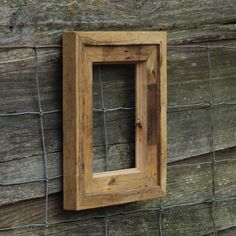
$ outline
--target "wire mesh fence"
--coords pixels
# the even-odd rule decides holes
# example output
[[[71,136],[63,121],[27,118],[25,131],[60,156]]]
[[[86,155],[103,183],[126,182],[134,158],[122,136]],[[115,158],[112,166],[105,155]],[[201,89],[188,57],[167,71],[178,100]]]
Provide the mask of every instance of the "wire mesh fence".
[[[49,178],[47,166],[47,156],[44,125],[44,115],[54,113],[61,113],[61,110],[56,110],[44,111],[42,108],[42,103],[39,80],[39,68],[40,64],[38,51],[50,48],[57,48],[61,51],[61,45],[12,45],[0,46],[0,49],[18,49],[31,48],[35,53],[35,86],[37,90],[38,107],[38,111],[32,111],[8,113],[1,113],[0,117],[34,115],[38,116],[40,122],[41,138],[43,156],[44,170],[44,178],[36,179],[31,179],[22,181],[8,182],[0,183],[0,186],[7,186],[38,182],[44,182],[45,190],[45,206],[44,223],[36,224],[25,224],[2,228],[0,228],[0,232],[3,232],[16,229],[35,227],[44,228],[45,230],[45,236],[48,235],[48,227],[70,222],[85,221],[91,219],[104,219],[104,235],[109,235],[109,220],[116,215],[124,215],[137,212],[144,212],[155,211],[159,213],[158,223],[159,227],[159,235],[164,236],[162,217],[165,210],[177,207],[192,206],[204,203],[211,204],[211,210],[213,234],[217,236],[217,227],[215,217],[215,204],[219,202],[224,202],[236,200],[236,196],[231,197],[217,198],[215,192],[215,173],[218,163],[236,161],[236,159],[230,159],[216,160],[215,139],[214,141],[215,134],[215,129],[213,115],[213,111],[216,106],[229,105],[236,105],[236,102],[230,101],[214,102],[213,96],[212,79],[211,50],[236,50],[236,47],[230,46],[220,46],[198,45],[169,45],[168,50],[180,50],[184,48],[190,51],[196,48],[200,48],[205,50],[207,61],[208,61],[209,77],[208,81],[209,85],[209,99],[207,103],[201,103],[190,105],[181,105],[169,106],[167,110],[178,108],[185,110],[190,110],[202,108],[209,108],[209,115],[211,138],[210,146],[211,154],[211,161],[182,164],[173,164],[168,166],[168,169],[177,168],[183,168],[198,165],[211,165],[212,191],[212,196],[211,200],[197,201],[189,203],[165,206],[161,203],[159,207],[140,209],[129,211],[120,211],[116,213],[108,214],[106,210],[104,215],[93,215],[92,217],[88,217],[75,219],[68,219],[50,222],[48,216],[48,201],[49,194],[48,185],[51,180],[62,178],[62,175],[50,177]],[[103,112],[103,123],[105,138],[106,169],[108,166],[108,144],[106,113],[123,110],[131,110],[135,107],[126,107],[120,106],[118,107],[106,108],[104,100],[104,95],[102,78],[100,68],[99,71],[99,78],[102,103],[102,108],[95,108],[94,112]]]
[[[112,65],[107,64],[103,65],[94,65],[93,68],[93,125],[93,148],[94,146],[93,160],[94,172],[116,170],[130,168],[135,168],[135,149],[134,151],[135,129],[134,125],[135,123],[134,117],[135,109],[135,91],[134,87],[135,81],[135,64],[120,64]],[[125,149],[119,152],[114,151],[119,144],[127,146]]]

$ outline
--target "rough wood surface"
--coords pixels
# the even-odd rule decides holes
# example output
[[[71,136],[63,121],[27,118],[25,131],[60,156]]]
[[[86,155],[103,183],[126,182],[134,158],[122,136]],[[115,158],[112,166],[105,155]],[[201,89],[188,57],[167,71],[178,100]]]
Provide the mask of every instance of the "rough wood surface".
[[[169,50],[168,73],[168,98],[169,106],[176,105],[188,105],[201,103],[205,103],[209,101],[209,72],[208,67],[207,54],[205,50],[198,50],[194,49],[189,53],[186,49],[183,52],[178,50]],[[1,61],[0,96],[1,105],[0,110],[1,113],[29,111],[38,111],[35,80],[34,79],[34,55],[32,51],[17,50],[7,51],[0,52]],[[210,137],[209,115],[207,107],[201,109],[188,111],[184,110],[169,109],[168,120],[168,127],[169,161],[186,158],[204,153],[209,152],[210,148],[208,144]],[[41,144],[39,134],[39,124],[37,116],[24,116],[20,117],[0,117],[2,126],[1,131],[1,137],[2,147],[0,151],[2,160],[20,159],[24,157],[36,155],[41,153]],[[40,52],[40,73],[39,75],[41,88],[43,108],[44,111],[57,109],[61,109],[61,81],[60,54],[58,50],[44,50]],[[213,93],[215,102],[226,101],[233,101],[236,99],[234,90],[235,86],[235,81],[234,76],[236,68],[234,53],[228,50],[215,50],[211,53],[212,61],[212,69]],[[234,106],[216,107],[214,116],[218,121],[225,120],[227,128],[216,122],[217,140],[216,149],[222,149],[235,145],[235,111]],[[60,151],[60,139],[58,127],[61,127],[61,113],[51,115],[45,115],[45,122],[48,139],[48,152]],[[114,86],[104,83],[104,93]],[[118,96],[114,98],[114,105],[124,98]],[[20,131],[22,139],[17,138]],[[186,147],[185,140],[190,140]],[[107,101],[113,99],[108,96]],[[9,131],[7,126],[12,127]],[[225,113],[221,113],[224,109]]]
[[[171,207],[175,205],[196,203],[212,199],[212,193],[211,164],[206,164],[202,165],[198,165],[178,168],[171,166],[168,169],[167,196],[162,203],[163,207]],[[26,223],[43,223],[45,215],[44,209],[45,205],[45,198],[40,198],[33,200],[29,200],[0,207],[0,217],[1,227],[8,227],[14,225],[18,225]],[[216,191],[216,198],[223,198],[232,197],[236,195],[235,181],[236,177],[235,172],[236,162],[225,162],[216,165],[216,173],[215,177]],[[93,210],[77,213],[73,213],[63,211],[61,194],[56,194],[49,197],[49,222],[87,217],[93,215],[104,215],[103,209]],[[38,190],[38,196],[44,196],[44,184],[35,184],[31,184],[31,189],[27,185],[27,191],[25,185],[19,185],[18,189],[6,188],[2,189],[1,194],[1,199],[10,199],[14,202],[17,197],[23,200],[25,195],[26,199],[34,196],[26,196],[26,191],[28,194],[34,189]],[[108,213],[115,213],[119,212],[158,207],[159,205],[159,200],[154,200],[150,201],[141,202],[108,208]],[[219,225],[223,228],[231,227],[235,225],[235,221],[228,221],[230,214],[230,207],[229,213],[225,213],[224,217],[219,217]],[[234,158],[236,153],[235,149],[231,150],[218,152],[216,154],[218,160]],[[49,194],[54,193],[62,190],[61,179],[56,182],[54,181],[49,181]],[[178,164],[199,163],[203,161],[209,161],[211,157],[207,155],[196,157]],[[168,216],[164,221],[167,229],[174,222],[174,216],[172,219],[171,211],[167,210]],[[189,231],[185,235],[191,235],[195,229],[186,225]],[[192,218],[193,224],[196,224],[197,215]],[[203,217],[208,217],[209,212],[203,212]],[[177,211],[176,216],[180,213],[178,208],[171,210]],[[201,208],[195,207],[196,211],[201,211]],[[137,221],[135,220],[135,213],[131,221]],[[236,207],[233,202],[231,207]],[[172,231],[176,232],[173,225]],[[52,165],[56,168],[55,164]],[[180,230],[178,227],[176,230]],[[225,205],[223,205],[223,210]]]
[[[44,177],[44,168],[42,158],[42,148],[39,119],[37,115],[28,116],[1,117],[0,127],[1,131],[1,182],[6,183],[31,180]],[[169,78],[168,82],[169,106],[204,103],[209,100],[209,73],[207,64],[206,51],[197,49],[189,52],[185,49],[184,51],[174,50],[169,51]],[[1,51],[3,62],[1,69],[1,113],[28,111],[37,111],[37,105],[36,88],[34,78],[34,53],[30,50]],[[192,110],[170,108],[168,115],[168,157],[170,162],[209,152],[211,148],[211,134],[208,108]],[[44,110],[61,109],[61,99],[60,52],[55,50],[40,51],[40,72],[39,76]],[[225,101],[232,101],[236,100],[234,90],[235,84],[234,75],[236,67],[234,53],[228,50],[220,51],[215,50],[211,52],[212,62],[212,73],[214,98],[216,102]],[[44,115],[46,145],[48,156],[49,175],[52,177],[61,173],[61,113]],[[235,145],[235,112],[235,105],[215,107],[214,111],[215,149],[223,149]],[[110,144],[109,151],[111,157],[115,152],[119,156],[128,156],[132,149],[125,135],[127,127],[121,125],[127,118],[128,112],[110,113],[108,119],[109,140]],[[42,196],[43,186],[38,183],[39,188],[33,188],[33,184],[26,184],[22,186],[3,187],[11,192],[26,190],[22,197],[18,196],[7,198],[3,197],[1,202],[4,203]],[[102,170],[104,153],[102,123],[98,120],[95,130],[98,134],[94,149],[97,159],[95,165]],[[106,72],[103,76],[105,93],[114,86],[106,82]],[[113,101],[114,106],[124,100],[126,96],[114,96]],[[60,181],[56,180],[51,183],[55,191]],[[117,165],[126,166],[127,159],[122,159]],[[117,89],[122,90],[122,84],[117,84]],[[112,98],[107,96],[108,107]],[[118,142],[115,133],[120,133]],[[111,92],[117,95],[117,90]],[[112,165],[116,160],[112,160]]]
[[[151,0],[139,1],[102,0],[76,1],[68,0],[56,1],[0,0],[0,45],[16,43],[21,44],[25,43],[34,44],[61,43],[61,34],[65,30],[167,30],[169,43],[188,43],[195,42],[207,44],[235,45],[236,36],[235,20],[236,1],[209,0],[192,1],[166,0],[155,2]],[[0,182],[7,183],[44,177],[39,119],[36,115],[28,116],[0,118]],[[201,162],[212,159],[208,154],[197,156],[210,151],[209,109],[205,108],[188,111],[188,108],[170,108],[168,115],[168,155],[170,164],[181,164]],[[31,111],[37,111],[38,108],[34,75],[35,67],[35,53],[30,49],[0,50],[0,113]],[[192,49],[175,50],[168,48],[168,100],[169,106],[204,103],[209,101],[209,74],[206,50]],[[44,182],[0,187],[0,205],[5,205],[0,208],[0,217],[1,227],[31,223],[43,223],[45,218],[44,212]],[[167,197],[164,202],[167,206],[175,204],[211,199],[211,169],[208,165],[203,167],[169,169],[168,176]],[[204,204],[194,206],[174,208],[163,212],[163,235],[205,235],[212,236],[211,206]],[[61,49],[39,50],[40,61],[39,76],[44,110],[61,109]],[[235,50],[211,50],[213,98],[215,102],[236,101],[235,85]],[[158,235],[158,212],[118,215],[108,220],[110,235]],[[218,106],[214,111],[214,120],[215,148],[223,151],[218,151],[216,157],[220,159],[235,158],[236,154],[233,148],[226,152],[222,149],[235,146],[235,104],[226,106]],[[48,157],[48,170],[51,177],[62,174],[61,136],[61,114],[57,113],[44,116]],[[104,235],[105,219],[93,219],[50,226],[49,235],[83,235]],[[235,162],[217,164],[216,173],[216,193],[218,197],[235,197]],[[216,204],[216,221],[220,236],[235,236],[235,201]],[[80,215],[62,211],[62,198],[58,194],[49,196],[49,221],[78,218]],[[45,235],[45,229],[27,228],[18,230],[0,232],[2,236],[23,235]],[[113,210],[119,211],[159,206],[159,202],[150,201],[121,206]],[[111,146],[109,152],[129,155],[130,145],[122,141]],[[49,193],[61,192],[61,178],[49,181]],[[98,158],[96,165],[103,169],[102,162],[104,145],[94,149]],[[92,211],[83,215],[96,214],[103,214],[103,208],[98,211]],[[124,118],[124,113],[112,119]],[[125,98],[117,96],[119,101]]]
[[[79,1],[72,1],[64,0],[59,2],[54,0],[49,2],[44,0],[39,2],[35,0],[31,1],[20,1],[8,0],[7,2],[1,1],[1,18],[0,22],[1,28],[0,32],[1,44],[15,42],[57,42],[61,40],[61,33],[65,30],[119,30],[123,29],[130,30],[169,30],[174,33],[170,35],[170,39],[178,42],[218,40],[228,38],[235,38],[235,13],[236,5],[235,1],[227,0],[223,2],[220,0],[210,0],[206,2],[205,0],[195,1],[164,0],[156,2],[151,0],[139,1],[132,0],[126,2],[117,0]]]
[[[143,233],[153,233],[153,235],[158,235],[159,227],[158,223],[159,211],[157,210],[135,212],[136,210],[147,208],[152,209],[158,208],[159,203],[154,201],[149,201],[145,202],[140,202],[106,209],[108,215],[113,215],[108,217],[108,228],[111,235],[143,235]],[[51,224],[49,228],[49,235],[58,232],[64,233],[70,235],[79,231],[82,235],[92,234],[90,235],[103,235],[104,231],[104,218],[98,218],[105,215],[104,209],[79,212],[64,212],[62,206],[62,195],[52,195],[49,199],[48,219]],[[169,235],[193,235],[199,233],[196,235],[204,235],[212,232],[211,211],[211,204],[202,204],[185,207],[176,207],[164,209],[162,216],[163,228],[163,232]],[[9,206],[1,207],[0,217],[1,221],[1,227],[33,223],[37,224],[44,223],[45,217],[44,206],[45,208],[45,202],[43,198],[21,202]],[[236,222],[235,213],[235,201],[226,201],[228,202],[216,204],[216,223],[219,230],[223,230],[235,226]],[[10,235],[26,234],[30,232],[34,235],[41,235],[44,231],[39,228],[32,228],[28,229],[23,229],[12,231]],[[66,219],[67,223],[53,223]],[[123,214],[122,212],[128,212],[135,211],[132,213]],[[87,220],[86,218],[95,217],[94,219]],[[186,192],[182,191],[183,197]],[[79,220],[86,219],[82,221],[76,221]]]
[[[104,32],[67,32],[63,34],[63,163],[64,209],[71,210],[80,210],[107,206],[148,199],[159,198],[165,196],[166,182],[167,144],[166,133],[167,123],[166,119],[167,107],[167,83],[166,78],[167,70],[166,61],[167,51],[166,32],[124,32]],[[93,92],[99,93],[93,90],[93,63],[136,63],[137,72],[135,77],[137,89],[135,91],[136,95],[135,116],[135,123],[140,122],[141,126],[134,126],[140,131],[135,133],[136,145],[139,149],[135,153],[137,162],[134,169],[115,170],[110,172],[93,173],[93,159],[97,159],[93,154],[93,139],[102,139],[101,135],[93,132],[93,121],[97,116],[93,117],[93,108],[98,106],[92,104],[93,98]],[[112,133],[117,138],[113,140],[119,143],[120,135],[107,125],[108,119],[105,113],[103,115],[105,135],[105,145],[110,144],[107,133]],[[98,71],[99,73],[100,95],[102,103],[101,109],[106,109],[101,74],[104,67],[100,66]],[[115,79],[108,73],[109,81],[117,89],[116,83],[120,78]],[[127,106],[122,104],[114,108]],[[139,45],[133,48],[132,44]]]

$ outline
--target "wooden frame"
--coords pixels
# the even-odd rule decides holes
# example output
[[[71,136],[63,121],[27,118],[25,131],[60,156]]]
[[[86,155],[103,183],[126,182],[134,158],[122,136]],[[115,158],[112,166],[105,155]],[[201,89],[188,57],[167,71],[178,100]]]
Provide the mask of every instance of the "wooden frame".
[[[163,197],[166,190],[166,108],[167,97],[166,80],[166,32],[65,32],[63,36],[63,126],[64,148],[63,152],[64,160],[64,208],[68,210],[78,210],[125,203],[135,201]],[[135,168],[103,172],[93,173],[92,162],[92,142],[93,138],[92,121],[92,66],[95,63],[136,63],[136,117],[135,134],[136,164]]]

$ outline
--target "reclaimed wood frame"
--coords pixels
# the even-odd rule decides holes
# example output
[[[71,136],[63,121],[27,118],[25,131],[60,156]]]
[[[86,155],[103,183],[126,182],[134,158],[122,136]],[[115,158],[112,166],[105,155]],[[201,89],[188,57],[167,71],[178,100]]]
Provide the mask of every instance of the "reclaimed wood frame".
[[[164,197],[166,190],[166,147],[167,143],[166,124],[167,100],[166,65],[166,32],[64,32],[63,37],[63,127],[64,195],[64,210],[79,210],[119,204],[135,201]],[[136,100],[135,123],[135,156],[136,164],[135,168],[93,173],[92,143],[93,139],[92,86],[92,65],[106,63],[136,63],[135,94]]]

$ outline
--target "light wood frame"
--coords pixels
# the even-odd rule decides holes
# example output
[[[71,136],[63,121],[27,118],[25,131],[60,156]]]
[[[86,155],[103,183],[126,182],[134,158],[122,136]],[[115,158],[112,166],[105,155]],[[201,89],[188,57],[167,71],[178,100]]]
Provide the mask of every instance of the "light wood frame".
[[[99,207],[161,197],[165,196],[166,186],[166,145],[167,141],[166,128],[167,91],[166,84],[166,32],[64,32],[63,37],[63,147],[64,171],[64,209],[71,210],[79,210]],[[135,91],[136,95],[135,155],[136,164],[135,168],[93,173],[92,143],[93,139],[92,92],[92,66],[96,63],[119,63],[136,63]]]

